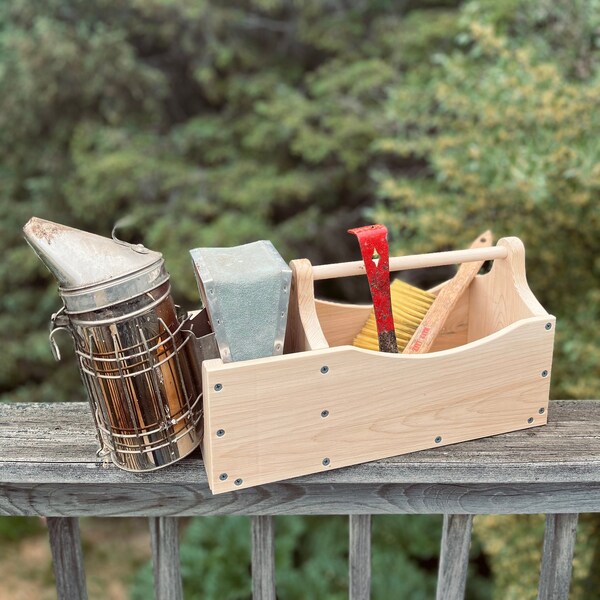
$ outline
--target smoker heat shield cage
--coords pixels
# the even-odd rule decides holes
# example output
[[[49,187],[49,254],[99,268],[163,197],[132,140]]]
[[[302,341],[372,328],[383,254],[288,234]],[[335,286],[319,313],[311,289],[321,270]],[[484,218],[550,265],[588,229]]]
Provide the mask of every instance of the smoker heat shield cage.
[[[88,395],[100,442],[100,455],[109,455],[117,467],[132,471],[147,471],[165,466],[188,454],[200,444],[202,433],[202,399],[201,376],[190,322],[176,308],[171,297],[169,279],[161,254],[142,247],[95,235],[33,217],[23,230],[27,241],[60,283],[59,290],[64,306],[52,319],[50,337],[57,359],[59,355],[53,336],[59,330],[67,330],[72,336],[81,376]]]
[[[477,276],[459,300],[429,354],[416,355],[388,354],[352,347],[352,340],[365,322],[372,307],[314,300],[314,280],[328,277],[306,260],[291,261],[293,275],[284,355],[228,364],[218,359],[203,362],[204,418],[203,455],[211,491],[220,493],[396,455],[546,424],[555,321],[537,301],[526,282],[524,246],[518,238],[501,238],[496,246],[479,251],[495,261],[489,273]],[[413,268],[443,264],[432,254],[406,258]]]

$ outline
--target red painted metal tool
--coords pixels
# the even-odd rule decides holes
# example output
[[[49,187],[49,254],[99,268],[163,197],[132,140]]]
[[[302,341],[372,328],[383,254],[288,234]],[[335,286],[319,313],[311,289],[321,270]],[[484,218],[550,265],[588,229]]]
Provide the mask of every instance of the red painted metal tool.
[[[387,238],[387,229],[382,223],[348,230],[348,232],[357,236],[369,283],[373,304],[378,334],[379,349],[383,352],[398,353],[392,310],[390,292],[389,259],[389,252]]]

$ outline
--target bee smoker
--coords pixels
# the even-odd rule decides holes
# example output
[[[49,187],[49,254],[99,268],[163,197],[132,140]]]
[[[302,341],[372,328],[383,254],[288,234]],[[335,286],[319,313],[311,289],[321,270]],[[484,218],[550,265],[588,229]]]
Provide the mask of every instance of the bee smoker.
[[[169,277],[161,254],[136,245],[92,234],[33,217],[24,227],[25,239],[58,281],[63,307],[52,317],[50,339],[55,358],[61,359],[53,336],[60,330],[67,330],[72,336],[80,372],[88,397],[98,432],[101,456],[109,454],[116,466],[129,471],[148,471],[168,465],[187,455],[200,444],[202,437],[202,389],[200,368],[187,316],[179,314],[170,294]]]

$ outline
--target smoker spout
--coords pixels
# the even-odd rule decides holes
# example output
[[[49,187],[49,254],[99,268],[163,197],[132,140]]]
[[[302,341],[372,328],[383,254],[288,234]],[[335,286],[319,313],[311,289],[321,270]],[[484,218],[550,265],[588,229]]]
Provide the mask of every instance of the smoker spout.
[[[151,251],[140,245],[135,245],[83,231],[36,217],[32,217],[23,228],[25,238],[36,254],[58,281],[62,290],[75,289],[108,283],[122,277],[147,268],[162,260],[161,253]]]

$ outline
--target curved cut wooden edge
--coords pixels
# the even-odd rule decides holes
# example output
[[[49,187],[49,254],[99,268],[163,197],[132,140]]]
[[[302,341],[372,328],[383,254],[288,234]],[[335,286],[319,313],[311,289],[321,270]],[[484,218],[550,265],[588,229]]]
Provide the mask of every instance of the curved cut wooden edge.
[[[507,249],[507,258],[495,260],[489,274],[477,276],[459,300],[431,352],[442,351],[480,339],[498,331],[517,321],[535,316],[551,317],[535,297],[527,282],[525,267],[525,250],[522,241],[516,237],[507,237],[499,240],[498,245]],[[315,299],[312,266],[308,260],[301,259],[290,262],[293,273],[292,296],[290,300],[290,319],[288,323],[288,338],[286,342],[286,352],[297,352],[351,344],[354,337],[362,327],[370,312],[370,305],[355,305]],[[444,284],[440,284],[431,290],[436,295]]]
[[[545,317],[552,326],[555,319],[543,308],[527,284],[525,261],[525,247],[518,237],[507,237],[499,240],[497,244],[507,248],[508,254],[504,260],[495,261],[489,273],[476,278],[470,287],[468,333],[467,338],[469,342],[486,337],[518,321],[532,317]]]
[[[528,285],[526,273],[525,254],[525,248],[523,243],[518,237],[508,237],[499,239],[498,244],[506,247],[508,251],[508,257],[503,261],[495,261],[492,270],[499,270],[503,267],[512,273],[512,283],[521,300],[530,312],[532,316],[541,316],[549,314],[539,302]]]

